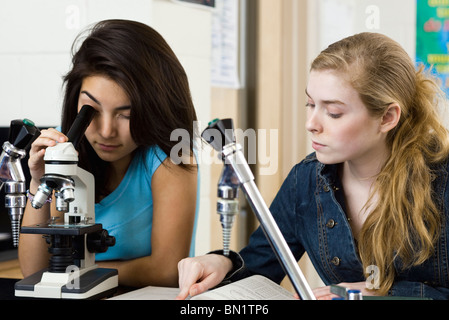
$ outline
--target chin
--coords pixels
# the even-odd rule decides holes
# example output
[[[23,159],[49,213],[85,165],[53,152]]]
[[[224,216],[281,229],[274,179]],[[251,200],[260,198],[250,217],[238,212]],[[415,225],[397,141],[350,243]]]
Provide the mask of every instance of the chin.
[[[338,164],[344,162],[344,160],[333,157],[334,156],[319,154],[321,153],[316,152],[316,156],[318,161],[323,164],[327,165],[331,165]]]
[[[115,161],[117,157],[110,153],[105,153],[97,150],[97,154],[100,159],[107,162],[111,162]]]

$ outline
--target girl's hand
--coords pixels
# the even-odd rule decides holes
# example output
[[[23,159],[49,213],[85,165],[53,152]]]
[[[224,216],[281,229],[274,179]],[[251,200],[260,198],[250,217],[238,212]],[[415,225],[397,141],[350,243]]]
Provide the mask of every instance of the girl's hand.
[[[28,165],[30,170],[31,180],[33,182],[39,184],[39,179],[44,175],[45,171],[45,164],[44,162],[45,148],[55,146],[58,142],[62,143],[68,141],[68,138],[63,134],[55,129],[51,128],[46,130],[42,130],[40,136],[32,143],[29,155]]]
[[[179,275],[179,282],[180,292],[176,299],[179,300],[183,300],[189,296],[194,296],[204,292],[220,283],[232,268],[232,261],[224,256],[213,254],[206,255],[193,258],[187,258],[180,261],[178,265]]]
[[[375,296],[376,294],[372,290],[368,290],[366,286],[366,282],[359,282],[355,283],[342,283],[338,284],[339,286],[344,287],[349,289],[360,290],[363,296]],[[338,296],[330,292],[330,286],[325,286],[327,287],[322,287],[314,289],[313,292],[314,293],[317,300],[332,300],[333,298],[337,298]]]

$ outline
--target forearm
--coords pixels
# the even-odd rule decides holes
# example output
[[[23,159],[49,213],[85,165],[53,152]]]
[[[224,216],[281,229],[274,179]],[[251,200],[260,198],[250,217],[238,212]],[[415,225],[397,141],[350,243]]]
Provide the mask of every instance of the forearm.
[[[26,277],[48,266],[49,255],[47,250],[48,246],[44,238],[39,234],[25,234],[23,232],[20,236],[19,241],[18,255],[22,274]],[[50,218],[50,205],[46,204],[39,210],[32,208],[30,201],[28,201],[24,213],[22,220],[22,226],[28,226],[47,222]],[[37,190],[36,184],[32,182],[30,186],[30,192],[34,194]]]
[[[27,276],[49,266],[48,261],[49,257],[48,250],[48,246],[45,240],[40,234],[21,234],[19,240],[19,245],[18,252],[21,269],[24,276]],[[47,130],[42,130],[40,135],[33,143],[30,148],[28,164],[31,178],[30,185],[30,193],[36,194],[40,183],[39,179],[45,174],[45,165],[44,158],[45,148],[55,146],[57,142],[63,142],[67,141],[67,137],[54,129],[51,128]],[[56,212],[54,204],[46,204],[39,210],[34,209],[28,201],[22,220],[22,226],[28,226],[48,222],[52,212]],[[60,218],[63,215],[59,213],[57,214]]]
[[[98,265],[103,268],[112,268],[118,270],[119,278],[119,284],[123,286],[136,287],[143,287],[149,285],[167,287],[178,287],[178,278],[177,261],[164,262],[164,261],[155,259],[153,256],[148,256],[131,260],[121,261],[111,261],[97,262]]]

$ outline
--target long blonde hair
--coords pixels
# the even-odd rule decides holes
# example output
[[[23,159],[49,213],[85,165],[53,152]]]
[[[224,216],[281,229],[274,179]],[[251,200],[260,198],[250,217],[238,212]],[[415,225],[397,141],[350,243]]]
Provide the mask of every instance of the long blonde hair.
[[[448,131],[441,122],[438,108],[445,99],[437,83],[425,71],[424,67],[416,69],[411,59],[400,45],[386,36],[375,33],[361,33],[342,40],[330,46],[317,57],[312,64],[312,70],[336,70],[346,77],[359,94],[363,102],[373,117],[382,117],[390,104],[397,103],[401,108],[401,118],[396,128],[390,131],[387,137],[387,143],[391,153],[389,158],[376,178],[370,200],[367,204],[372,210],[362,228],[358,243],[359,254],[365,270],[370,265],[378,266],[379,294],[387,294],[393,283],[396,275],[395,262],[398,258],[403,269],[421,264],[433,255],[443,219],[432,197],[433,166],[445,160],[449,154],[449,144]],[[376,195],[377,203],[371,203]]]

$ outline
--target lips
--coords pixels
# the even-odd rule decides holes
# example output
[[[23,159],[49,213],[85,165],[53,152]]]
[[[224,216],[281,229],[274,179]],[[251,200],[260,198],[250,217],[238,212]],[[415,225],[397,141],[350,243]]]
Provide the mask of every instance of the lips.
[[[119,146],[119,145],[106,144],[98,143],[98,146],[102,151],[109,152],[116,150]]]
[[[324,148],[326,146],[324,145],[323,145],[314,141],[312,141],[312,148],[316,150],[317,151],[318,151]]]

